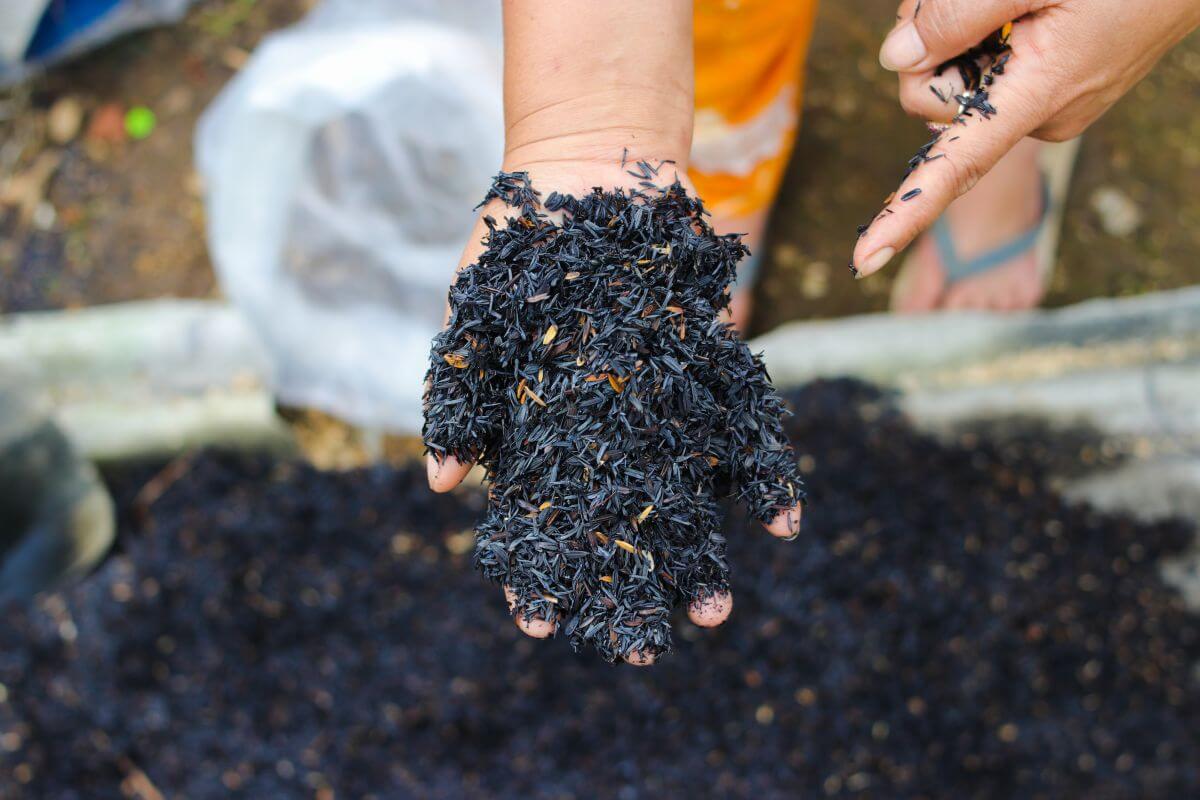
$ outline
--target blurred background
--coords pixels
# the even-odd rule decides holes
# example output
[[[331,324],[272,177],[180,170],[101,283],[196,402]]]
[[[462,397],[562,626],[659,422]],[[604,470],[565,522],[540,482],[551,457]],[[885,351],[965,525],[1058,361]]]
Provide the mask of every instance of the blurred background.
[[[130,36],[6,91],[3,96],[3,151],[0,165],[6,184],[0,301],[6,311],[64,308],[159,296],[212,297],[220,292],[205,245],[202,184],[194,165],[193,147],[196,119],[244,64],[265,34],[300,19],[312,4],[301,0],[246,0],[242,2],[199,2],[175,25]],[[926,138],[921,124],[905,117],[895,100],[894,78],[877,65],[877,46],[895,11],[886,0],[848,0],[823,6],[809,66],[810,81],[799,145],[779,209],[756,324],[759,332],[793,319],[885,310],[890,274],[860,285],[841,280],[850,234],[889,190],[907,159]],[[1200,39],[1191,37],[1165,59],[1150,77],[1089,132],[1072,188],[1059,269],[1047,303],[1051,305],[1192,285],[1199,277],[1196,255],[1200,246],[1200,131],[1194,92],[1200,76]],[[151,109],[158,123],[144,138],[131,137],[123,125],[129,110],[141,107]]]
[[[1183,797],[1200,790],[1199,603],[1194,526],[1200,507],[1200,35],[1189,37],[1082,139],[1045,311],[904,318],[885,316],[894,271],[856,282],[844,270],[856,225],[874,212],[927,132],[902,112],[876,52],[896,13],[890,0],[824,2],[810,58],[801,134],[771,226],[750,335],[798,413],[791,431],[814,498],[803,545],[783,554],[732,523],[739,609],[726,629],[710,636],[680,620],[679,651],[665,665],[636,675],[521,638],[470,566],[477,485],[436,500],[422,486],[419,391],[429,344],[475,203],[501,156],[499,10],[487,0],[14,0],[0,11],[0,556],[0,797],[578,797],[610,784],[616,796],[776,796]]]

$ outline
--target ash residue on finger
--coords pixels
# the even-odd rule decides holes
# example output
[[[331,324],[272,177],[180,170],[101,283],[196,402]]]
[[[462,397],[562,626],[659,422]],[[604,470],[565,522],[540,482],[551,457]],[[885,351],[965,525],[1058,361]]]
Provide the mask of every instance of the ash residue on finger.
[[[1081,442],[1040,434],[999,441],[976,433],[949,447],[915,433],[879,392],[859,384],[820,383],[788,396],[797,413],[787,425],[815,499],[800,547],[782,547],[760,531],[731,536],[735,612],[725,626],[705,631],[680,621],[676,656],[645,670],[615,670],[598,659],[528,640],[505,617],[497,590],[479,580],[470,563],[471,523],[484,504],[482,492],[430,495],[422,468],[324,473],[299,465],[204,454],[147,509],[136,500],[153,471],[119,476],[112,485],[123,518],[120,552],[80,585],[27,606],[4,607],[0,640],[0,797],[101,798],[130,796],[135,768],[166,798],[381,797],[451,799],[596,796],[714,797],[1186,798],[1200,794],[1200,693],[1192,670],[1200,657],[1200,624],[1159,576],[1159,562],[1192,545],[1194,528],[1180,522],[1149,524],[1069,504],[1048,487],[1050,472],[1086,457]]]
[[[658,168],[641,161],[630,171],[641,189],[593,192],[580,198],[551,192],[543,201],[524,173],[500,174],[484,201],[501,201],[511,214],[503,223],[489,217],[485,253],[460,272],[450,292],[451,319],[432,347],[424,438],[430,453],[477,460],[488,470],[490,507],[477,532],[476,560],[485,577],[512,588],[522,614],[554,620],[576,648],[588,643],[610,661],[638,652],[660,654],[670,650],[673,608],[728,587],[728,572],[718,499],[732,488],[763,522],[804,499],[802,485],[780,423],[787,410],[768,382],[762,363],[720,318],[738,262],[747,252],[736,235],[718,236],[710,228],[703,206],[678,183],[657,187]]]
[[[953,100],[959,107],[949,124],[929,124],[933,137],[921,147],[908,162],[902,181],[926,164],[945,158],[946,153],[930,154],[956,126],[965,125],[968,119],[978,116],[987,121],[999,112],[990,100],[990,91],[997,78],[1002,77],[1012,56],[1011,37],[1013,26],[1011,22],[990,35],[977,46],[939,65],[934,72],[936,78],[951,70],[956,71],[964,87],[962,93],[954,94],[931,84],[930,91],[943,103]],[[892,194],[884,202],[884,208],[869,221],[857,227],[857,237],[861,239],[875,222],[891,212]],[[907,192],[901,199],[908,202],[923,191],[918,187]],[[858,270],[852,261],[849,266],[851,273],[857,275]],[[946,141],[954,141],[958,136],[952,136]]]

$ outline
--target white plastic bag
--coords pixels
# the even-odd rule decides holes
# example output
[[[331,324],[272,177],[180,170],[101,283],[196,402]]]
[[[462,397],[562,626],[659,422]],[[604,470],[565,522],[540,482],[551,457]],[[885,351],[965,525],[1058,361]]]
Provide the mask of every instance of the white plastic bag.
[[[447,288],[473,222],[473,211],[502,158],[503,132],[499,11],[491,0],[445,2],[340,0],[326,4],[298,26],[270,36],[199,121],[196,163],[206,185],[209,247],[224,291],[240,307],[272,356],[274,392],[283,402],[320,408],[359,425],[393,431],[420,430],[422,385],[430,339],[442,323]]]

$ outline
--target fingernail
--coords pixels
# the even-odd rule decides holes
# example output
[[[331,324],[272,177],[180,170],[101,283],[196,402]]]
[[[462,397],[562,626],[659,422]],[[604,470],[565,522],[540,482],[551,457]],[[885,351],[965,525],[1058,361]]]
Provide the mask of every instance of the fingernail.
[[[865,260],[860,269],[860,278],[870,275],[881,269],[888,264],[895,255],[895,248],[888,246],[877,251]]]
[[[912,23],[905,23],[892,31],[885,40],[880,50],[879,59],[882,66],[887,70],[896,71],[907,69],[913,67],[925,59],[927,55],[927,49],[916,28]]]
[[[783,538],[783,541],[789,542],[797,539],[800,533],[800,516],[793,511],[789,511],[787,515],[788,530],[791,534]]]

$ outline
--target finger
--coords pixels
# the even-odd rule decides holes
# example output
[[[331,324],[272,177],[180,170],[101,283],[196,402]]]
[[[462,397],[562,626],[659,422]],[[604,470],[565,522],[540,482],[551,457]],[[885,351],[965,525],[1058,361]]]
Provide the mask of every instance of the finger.
[[[993,85],[989,99],[997,112],[986,120],[977,113],[946,129],[929,152],[928,157],[936,160],[919,165],[901,184],[890,203],[861,235],[855,246],[852,262],[861,278],[876,273],[935,221],[953,201],[968,190],[1053,110],[1028,62],[1014,53],[1004,76]],[[1031,92],[1026,86],[1038,87]]]
[[[782,421],[788,413],[782,400],[770,384],[764,371],[743,382],[740,392],[742,396],[730,410],[730,417],[726,426],[732,443],[731,476],[737,486],[737,498],[773,535],[789,538],[799,532],[800,506],[805,496],[794,453],[782,426]]]
[[[443,333],[434,338],[430,369],[426,377],[424,406],[428,481],[432,490],[440,493],[449,491],[461,483],[472,467],[475,459],[464,457],[469,454],[479,454],[497,435],[501,406],[487,389],[472,389],[461,377],[462,373],[470,372],[482,366],[473,362],[472,348],[460,338],[453,338],[447,330],[455,312],[453,282],[444,311]],[[484,217],[502,218],[508,209],[501,199],[492,199],[479,213],[455,271],[455,281],[461,271],[477,262],[486,249],[489,226]],[[486,373],[480,368],[480,378]]]
[[[486,250],[486,238],[489,231],[484,218],[490,214],[497,218],[503,218],[504,206],[497,200],[493,200],[476,215],[475,222],[454,271],[454,275],[451,280],[456,279],[457,273],[478,260],[480,255]],[[448,325],[452,311],[449,301],[444,307],[443,329]]]
[[[732,610],[733,606],[732,594],[727,591],[718,591],[694,600],[688,605],[688,617],[697,626],[709,628],[718,626],[727,620]]]
[[[434,492],[441,493],[447,492],[459,485],[469,472],[473,464],[469,462],[461,462],[452,455],[439,456],[431,454],[426,456],[428,484]]]
[[[882,44],[879,56],[880,63],[885,69],[902,72],[925,72],[970,49],[1007,23],[1048,5],[1050,0],[990,0],[983,4],[975,0],[921,0],[920,4],[907,1],[902,7],[901,18]]]
[[[619,658],[634,666],[648,666],[654,664],[658,656],[670,651],[671,628],[668,608],[647,605],[637,609],[623,619],[612,618],[608,632],[609,648],[604,650],[609,658]]]
[[[656,655],[654,651],[646,648],[640,649],[632,649],[620,657],[628,664],[639,667],[652,665],[656,659]],[[616,630],[610,628],[609,633],[610,642],[613,647],[613,653],[619,655],[620,651],[618,644],[618,636]]]
[[[434,340],[427,377],[428,381],[424,404],[424,424],[422,434],[427,456],[427,477],[431,489],[436,492],[446,492],[458,485],[469,471],[472,464],[480,454],[487,452],[498,436],[504,399],[497,390],[497,381],[492,377],[493,367],[482,358],[477,362],[466,361],[476,355],[452,328],[440,334]],[[476,369],[481,379],[474,380]]]
[[[447,301],[443,329],[433,340],[428,371],[426,375],[423,408],[425,420],[423,438],[426,446],[428,483],[435,492],[446,492],[458,485],[468,473],[476,455],[484,451],[497,435],[499,403],[489,382],[483,381],[489,365],[486,354],[481,354],[473,341],[460,330],[450,330],[457,287],[452,283]],[[460,259],[458,270],[476,261],[484,249],[483,237],[488,228],[483,221],[478,220]],[[471,318],[478,309],[457,309]],[[473,380],[477,372],[479,380]]]
[[[470,463],[461,462],[456,458],[441,452],[431,450],[426,457],[427,473],[427,481],[430,487],[434,492],[443,493],[451,490],[463,480],[470,469]],[[431,381],[427,378],[424,389],[425,395],[425,413],[428,414],[429,409]]]
[[[765,527],[772,535],[785,540],[792,540],[799,535],[801,528],[801,521],[803,510],[802,505],[798,503],[794,506],[778,513]]]
[[[913,116],[930,122],[947,123],[959,112],[959,101],[955,98],[963,93],[964,87],[961,77],[956,72],[952,74],[948,72],[938,76],[931,72],[916,74],[900,74],[899,79],[899,96],[901,104],[907,113]]]
[[[556,622],[538,617],[526,619],[523,611],[519,608],[516,595],[509,586],[504,586],[504,593],[509,610],[514,616],[514,620],[518,628],[529,637],[542,639],[550,636],[555,632]]]
[[[633,651],[623,658],[628,664],[639,667],[652,666],[655,661],[655,655],[649,651],[641,650]]]

